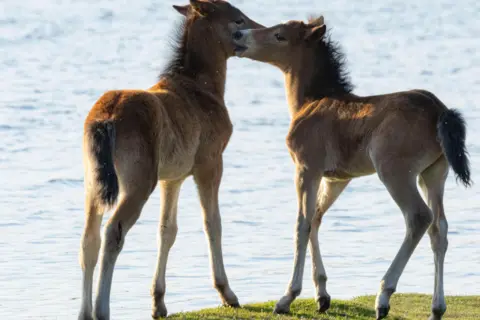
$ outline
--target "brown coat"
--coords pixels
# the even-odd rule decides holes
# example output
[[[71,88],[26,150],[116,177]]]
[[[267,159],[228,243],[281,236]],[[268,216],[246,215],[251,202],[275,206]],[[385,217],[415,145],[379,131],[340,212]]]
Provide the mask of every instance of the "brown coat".
[[[389,300],[412,253],[427,229],[431,241],[435,264],[435,286],[432,303],[432,319],[441,319],[446,309],[443,286],[443,265],[448,243],[447,237],[448,227],[443,206],[444,187],[450,165],[458,178],[466,187],[471,184],[469,162],[465,143],[466,133],[465,121],[459,111],[447,108],[436,96],[426,90],[414,90],[367,97],[355,96],[344,67],[344,58],[337,45],[325,36],[326,26],[322,16],[306,23],[299,21],[291,21],[268,28],[238,31],[233,37],[237,46],[236,55],[275,65],[284,72],[287,98],[292,119],[287,139],[287,145],[296,167],[296,187],[299,209],[297,221],[294,264],[293,273],[285,294],[275,306],[275,313],[289,313],[291,303],[301,293],[307,243],[310,242],[318,310],[324,313],[330,306],[330,297],[326,289],[326,272],[322,261],[318,240],[318,232],[323,216],[353,178],[372,174],[376,172],[404,215],[406,226],[405,238],[394,260],[382,280],[375,304],[377,320],[386,317],[390,309]],[[417,178],[426,201],[422,199],[417,187]]]
[[[168,253],[175,240],[177,229],[177,205],[181,184],[192,174],[197,185],[203,213],[205,230],[209,244],[213,283],[219,293],[223,303],[234,307],[239,305],[237,297],[230,288],[224,266],[221,242],[221,223],[218,199],[218,193],[223,171],[223,154],[232,133],[232,126],[224,100],[227,59],[235,54],[231,34],[238,30],[261,26],[227,2],[219,0],[190,0],[190,4],[185,6],[174,6],[185,18],[179,32],[174,55],[157,84],[146,90],[121,90],[109,91],[102,95],[89,112],[84,125],[84,153],[86,204],[86,222],[81,245],[80,258],[83,274],[83,295],[79,319],[109,319],[110,314],[109,305],[111,286],[115,262],[123,246],[127,232],[133,226],[140,215],[142,208],[159,181],[162,205],[159,227],[158,259],[152,287],[153,310],[151,315],[155,318],[167,315],[164,297],[166,289],[165,276]],[[98,290],[94,309],[92,305],[92,290],[93,274],[99,255],[101,241],[100,229],[103,212],[109,208],[113,208],[113,214],[106,224],[102,250]]]

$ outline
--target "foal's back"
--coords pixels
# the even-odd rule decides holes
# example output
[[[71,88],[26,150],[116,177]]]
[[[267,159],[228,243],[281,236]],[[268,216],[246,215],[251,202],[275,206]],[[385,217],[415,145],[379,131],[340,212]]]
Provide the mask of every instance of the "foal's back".
[[[432,93],[421,90],[413,90],[388,94],[362,97],[351,94],[335,97],[328,97],[307,103],[302,110],[294,116],[287,140],[291,149],[301,145],[309,155],[319,156],[317,161],[321,162],[325,161],[326,175],[341,178],[352,178],[371,174],[376,171],[376,164],[389,162],[392,166],[397,160],[407,164],[415,163],[419,172],[438,158],[442,152],[441,147],[437,139],[437,122],[441,115],[447,108]]]
[[[148,90],[115,90],[106,92],[95,104],[91,110],[85,122],[86,131],[95,123],[109,121],[115,123],[116,137],[116,154],[123,158],[128,157],[132,151],[132,145],[152,162],[153,167],[158,168],[157,176],[159,180],[179,178],[190,173],[196,161],[208,156],[217,150],[223,151],[228,141],[232,131],[232,125],[226,108],[223,102],[191,81],[184,81],[165,78]]]

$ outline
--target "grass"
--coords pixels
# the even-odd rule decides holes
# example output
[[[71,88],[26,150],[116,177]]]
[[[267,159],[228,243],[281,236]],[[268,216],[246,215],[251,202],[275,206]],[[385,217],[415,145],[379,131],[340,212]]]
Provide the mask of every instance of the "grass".
[[[297,299],[292,305],[291,310],[291,314],[279,316],[272,313],[275,301],[245,305],[238,309],[228,308],[223,307],[201,310],[196,312],[180,313],[169,316],[168,319],[194,320],[199,319],[205,320],[232,319],[241,320],[245,319],[280,320],[307,319],[327,319],[331,320],[344,319],[375,319],[374,300],[375,302],[375,296],[364,296],[349,300],[333,300],[330,309],[324,314],[320,314],[316,312],[316,305],[313,299]],[[431,296],[418,294],[394,294],[391,299],[391,307],[389,315],[386,319],[399,320],[428,319],[430,312]],[[476,320],[480,319],[480,296],[446,296],[447,310],[443,320],[453,319],[460,320]]]

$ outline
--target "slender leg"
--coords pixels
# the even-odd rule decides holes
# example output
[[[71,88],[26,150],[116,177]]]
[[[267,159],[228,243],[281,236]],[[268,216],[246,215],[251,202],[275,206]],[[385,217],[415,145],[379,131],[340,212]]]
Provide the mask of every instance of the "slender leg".
[[[320,171],[308,169],[297,164],[295,181],[297,192],[299,210],[297,219],[295,243],[294,268],[291,280],[283,297],[277,303],[274,310],[275,313],[288,313],[290,310],[290,305],[301,292],[302,288],[302,282],[307,246],[311,229],[311,225],[312,219],[315,214],[316,199],[321,177]]]
[[[164,181],[160,183],[161,197],[161,214],[158,235],[158,250],[157,265],[153,281],[152,290],[153,305],[152,316],[155,319],[159,317],[165,317],[167,314],[167,310],[164,301],[164,297],[166,289],[165,276],[168,257],[169,252],[175,241],[178,228],[177,225],[177,207],[179,194],[181,186],[184,180],[183,179],[178,181],[168,182]]]
[[[443,156],[431,166],[421,173],[419,181],[423,192],[433,213],[433,221],[428,231],[431,243],[431,247],[434,254],[435,274],[434,294],[432,300],[432,309],[431,320],[440,320],[445,312],[447,308],[444,295],[443,278],[444,262],[448,244],[447,234],[448,232],[448,225],[443,206],[444,185],[448,174],[448,163]]]
[[[351,180],[339,181],[333,181],[323,178],[320,184],[320,188],[318,195],[315,217],[312,220],[312,226],[310,234],[310,249],[312,260],[312,276],[316,290],[316,299],[319,312],[324,312],[330,308],[330,296],[327,292],[326,287],[327,275],[322,260],[318,238],[318,232],[323,216],[326,212],[336,200]]]
[[[103,213],[103,208],[99,208],[91,195],[87,193],[85,208],[86,208],[85,225],[81,240],[80,263],[82,270],[83,284],[81,308],[78,320],[92,320],[92,291],[94,270],[97,263],[101,242],[100,232]]]
[[[239,306],[238,298],[230,288],[223,262],[222,245],[222,233],[221,218],[219,209],[218,196],[219,188],[223,171],[223,161],[221,157],[218,157],[194,169],[194,178],[197,185],[203,214],[204,224],[204,229],[208,240],[210,261],[214,286],[218,291],[224,305],[235,307]]]
[[[432,213],[419,194],[416,183],[415,175],[409,173],[409,170],[401,170],[401,168],[395,167],[395,173],[379,173],[380,178],[387,188],[390,194],[402,211],[406,225],[406,234],[403,242],[398,252],[388,270],[382,279],[379,292],[378,292],[375,305],[377,314],[377,319],[382,319],[387,316],[390,308],[389,301],[391,296],[395,291],[400,277],[413,252],[432,221]]]
[[[120,198],[114,213],[105,226],[105,231],[102,246],[102,257],[100,267],[100,273],[96,300],[95,304],[94,315],[96,320],[106,320],[110,318],[110,311],[109,307],[111,287],[114,269],[117,258],[123,247],[125,239],[127,233],[137,220],[146,201],[151,191],[150,187],[148,192],[139,192],[132,194],[127,193]]]

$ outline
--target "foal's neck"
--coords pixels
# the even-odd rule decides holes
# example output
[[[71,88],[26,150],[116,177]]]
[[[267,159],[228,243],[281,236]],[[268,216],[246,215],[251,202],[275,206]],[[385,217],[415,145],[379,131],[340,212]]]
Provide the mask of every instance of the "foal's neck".
[[[285,83],[290,112],[292,117],[302,109],[308,102],[319,101],[327,97],[345,101],[350,101],[354,96],[351,92],[353,88],[344,69],[343,55],[335,45],[328,41],[320,43],[314,50],[308,50],[304,52],[300,59],[296,59],[289,68],[285,71]]]
[[[225,90],[227,59],[226,53],[212,27],[204,20],[194,21],[187,32],[184,45],[185,54],[183,64],[183,74],[193,79],[200,88],[213,94],[219,98],[223,99]]]
[[[299,62],[298,64],[293,66],[289,69],[284,72],[285,80],[285,87],[290,116],[293,118],[302,108],[307,100],[305,96],[305,89],[309,81],[311,81],[312,73],[311,69],[305,67]]]
[[[285,87],[287,100],[289,107],[290,118],[293,118],[298,111],[300,111],[305,102],[304,90],[305,84],[305,78],[293,71],[285,72]]]
[[[318,82],[313,80],[319,80],[317,79],[312,79],[313,74],[312,69],[308,67],[303,67],[305,68],[291,69],[285,73],[285,86],[287,99],[289,107],[289,113],[292,118],[306,106],[310,102],[319,101],[326,97],[346,102],[350,102],[358,98],[347,90],[340,86],[332,85],[328,85],[328,79],[322,79]],[[312,87],[316,91],[312,95]]]

